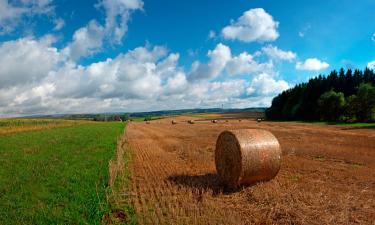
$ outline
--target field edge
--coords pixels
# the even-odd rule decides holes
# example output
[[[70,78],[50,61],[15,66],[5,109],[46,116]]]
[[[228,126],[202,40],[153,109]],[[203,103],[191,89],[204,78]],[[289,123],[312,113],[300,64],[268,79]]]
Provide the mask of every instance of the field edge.
[[[129,224],[133,225],[137,224],[135,209],[133,207],[130,201],[129,194],[129,190],[131,179],[130,168],[129,168],[132,161],[132,157],[129,148],[127,140],[125,136],[127,126],[125,126],[123,136],[119,138],[116,151],[114,158],[109,161],[108,170],[109,168],[109,176],[107,196],[107,200],[110,207],[111,213],[104,215],[103,219],[102,224]]]

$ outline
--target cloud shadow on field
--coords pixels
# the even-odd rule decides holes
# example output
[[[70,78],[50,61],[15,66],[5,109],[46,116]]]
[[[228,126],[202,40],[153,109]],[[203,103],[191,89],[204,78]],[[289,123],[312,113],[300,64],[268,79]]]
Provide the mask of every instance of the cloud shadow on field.
[[[198,189],[200,191],[204,191],[211,190],[214,196],[221,194],[230,194],[237,191],[238,190],[231,189],[224,186],[221,182],[218,175],[215,173],[206,173],[208,174],[198,175],[190,175],[186,174],[176,175],[169,176],[167,179],[172,182],[178,185],[181,185],[190,188]]]

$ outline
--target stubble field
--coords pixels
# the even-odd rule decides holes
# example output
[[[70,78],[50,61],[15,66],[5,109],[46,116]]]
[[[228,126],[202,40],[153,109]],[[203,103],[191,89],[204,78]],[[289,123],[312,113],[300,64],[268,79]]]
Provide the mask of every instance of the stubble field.
[[[128,194],[136,213],[138,224],[374,224],[375,218],[375,130],[343,126],[333,126],[298,123],[276,122],[264,122],[258,123],[252,119],[243,119],[239,121],[236,115],[215,115],[221,119],[217,125],[204,120],[191,124],[185,123],[189,119],[198,119],[189,117],[180,117],[172,118],[179,123],[173,126],[168,119],[153,121],[149,124],[143,123],[129,123],[125,136],[133,159],[129,167],[131,174],[131,186]],[[244,187],[234,193],[223,189],[216,174],[214,162],[214,151],[216,139],[219,133],[227,129],[242,129],[245,128],[259,128],[271,131],[279,140],[283,153],[281,170],[274,180],[249,187]]]

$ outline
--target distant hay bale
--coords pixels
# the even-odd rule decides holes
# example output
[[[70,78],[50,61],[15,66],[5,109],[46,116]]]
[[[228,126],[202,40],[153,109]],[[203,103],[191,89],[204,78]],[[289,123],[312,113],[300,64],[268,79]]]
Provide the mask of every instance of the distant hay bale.
[[[235,130],[225,131],[220,134],[216,142],[215,159],[216,169],[222,182],[229,187],[235,188],[241,185],[250,185],[257,182],[270,180],[276,176],[280,168],[281,162],[281,149],[278,141],[274,135],[268,131],[259,129],[244,129],[240,130]]]
[[[218,120],[213,120],[210,122],[214,123],[218,123]]]
[[[177,123],[177,121],[173,120],[171,121],[172,125],[178,124]]]
[[[262,122],[262,120],[263,119],[259,118],[258,117],[257,122]]]
[[[150,121],[146,121],[146,124],[150,124]]]
[[[196,122],[193,120],[188,120],[189,125],[190,124],[194,124]]]
[[[239,123],[240,122],[243,120],[239,119]]]

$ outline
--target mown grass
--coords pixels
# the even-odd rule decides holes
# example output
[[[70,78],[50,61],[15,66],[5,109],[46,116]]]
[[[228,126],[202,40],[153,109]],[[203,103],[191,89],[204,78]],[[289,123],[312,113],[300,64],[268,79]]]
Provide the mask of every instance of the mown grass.
[[[320,125],[331,125],[342,126],[346,126],[355,128],[356,127],[360,128],[375,129],[375,123],[352,123],[338,122],[334,122],[316,121],[296,121],[278,120],[271,120],[269,121],[278,122],[287,122],[304,123]]]
[[[111,210],[106,198],[108,187],[108,162],[115,154],[118,137],[123,133],[124,123],[91,123],[89,124],[75,124],[74,126],[44,130],[25,132],[11,134],[0,137],[0,224],[101,224],[103,216]]]
[[[325,123],[331,125],[346,126],[354,127],[369,128],[375,128],[375,123],[327,123],[329,122]]]
[[[108,201],[110,204],[111,210],[111,214],[105,217],[104,224],[124,224],[133,225],[137,224],[137,220],[135,211],[132,205],[131,205],[129,193],[131,177],[129,167],[131,163],[131,156],[126,138],[124,136],[119,142],[117,148],[116,156],[110,161],[109,166],[109,174],[110,176],[109,181],[110,187],[108,195]]]

